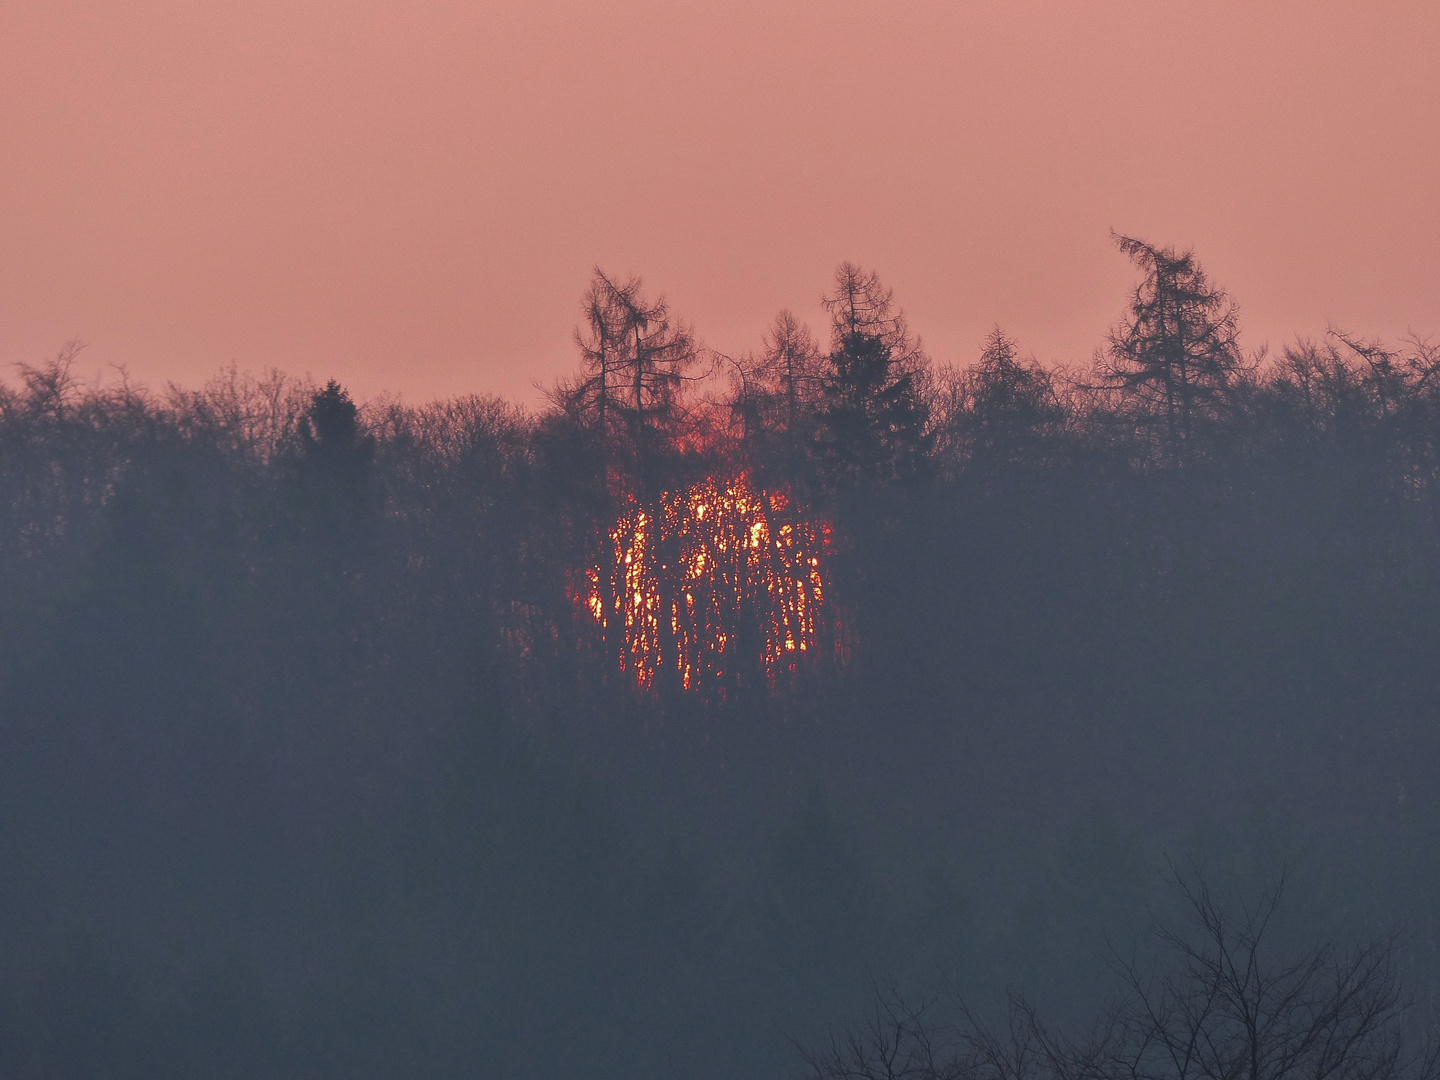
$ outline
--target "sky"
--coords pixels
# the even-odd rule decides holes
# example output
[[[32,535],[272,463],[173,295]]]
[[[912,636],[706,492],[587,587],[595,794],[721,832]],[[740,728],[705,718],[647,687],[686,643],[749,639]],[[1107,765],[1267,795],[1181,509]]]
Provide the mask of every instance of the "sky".
[[[480,391],[529,401],[575,366],[579,298],[594,268],[641,276],[710,346],[733,355],[754,348],[780,308],[823,326],[819,300],[841,259],[879,271],[937,361],[970,363],[996,323],[1041,361],[1084,362],[1122,313],[1135,273],[1110,240],[1110,230],[1195,250],[1206,271],[1238,301],[1248,349],[1338,329],[1381,338],[1440,332],[1440,12],[1436,0],[1143,0],[893,0],[887,4],[840,0],[549,0],[0,0],[0,367],[45,360],[71,339],[83,339],[82,373],[195,386],[226,365],[337,377],[362,399],[397,392],[409,401]]]

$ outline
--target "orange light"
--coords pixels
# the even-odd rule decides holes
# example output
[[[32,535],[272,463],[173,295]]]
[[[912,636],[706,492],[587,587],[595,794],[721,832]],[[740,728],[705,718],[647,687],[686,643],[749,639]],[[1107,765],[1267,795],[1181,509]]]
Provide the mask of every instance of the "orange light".
[[[684,690],[719,690],[749,665],[763,671],[770,684],[827,651],[841,657],[839,621],[825,608],[831,525],[808,517],[785,492],[757,490],[744,473],[723,479],[709,478],[679,492],[664,492],[648,510],[633,500],[609,531],[603,565],[589,567],[574,596],[579,607],[592,619],[621,670],[630,673],[641,688],[652,688],[661,672],[673,671]]]

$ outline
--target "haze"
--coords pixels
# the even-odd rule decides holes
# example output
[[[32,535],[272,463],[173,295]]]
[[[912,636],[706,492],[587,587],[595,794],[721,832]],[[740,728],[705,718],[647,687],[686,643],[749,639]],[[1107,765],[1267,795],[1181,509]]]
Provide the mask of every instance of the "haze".
[[[88,341],[87,372],[122,364],[142,383],[197,383],[228,362],[339,377],[361,397],[397,390],[410,400],[480,390],[535,400],[535,389],[573,368],[578,299],[594,265],[643,275],[717,349],[746,350],[782,305],[818,324],[818,300],[836,263],[848,258],[882,273],[937,359],[968,362],[996,321],[1042,360],[1086,359],[1120,312],[1134,272],[1108,241],[1108,228],[1196,249],[1208,272],[1240,301],[1248,348],[1338,326],[1364,336],[1440,330],[1440,215],[1434,189],[1440,158],[1440,8],[1432,2],[1306,3],[808,3],[239,2],[217,5],[141,0],[121,4],[5,2],[0,19],[0,362],[39,361],[72,337]]]

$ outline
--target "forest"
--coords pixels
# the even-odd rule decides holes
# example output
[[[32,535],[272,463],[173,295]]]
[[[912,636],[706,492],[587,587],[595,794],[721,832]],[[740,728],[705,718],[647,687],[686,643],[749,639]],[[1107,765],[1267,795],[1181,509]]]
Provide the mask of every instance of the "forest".
[[[968,358],[934,360],[877,274],[843,263],[823,295],[831,325],[813,330],[782,311],[745,356],[720,355],[639,280],[596,272],[578,310],[573,372],[531,409],[481,394],[415,405],[391,398],[357,402],[339,382],[227,369],[196,388],[83,380],[80,345],[17,367],[0,388],[0,1068],[5,1077],[760,1077],[1170,1078],[1130,1042],[1083,1042],[1097,1015],[1135,1039],[1134,1012],[1103,1012],[1184,942],[1156,925],[1254,929],[1271,904],[1276,947],[1385,974],[1373,1024],[1440,1010],[1440,347],[1420,334],[1388,342],[1344,332],[1246,352],[1238,307],[1189,252],[1117,235],[1136,280],[1090,358],[1042,365],[998,326]],[[1378,1043],[1367,1064],[1250,1071],[1248,1080],[1377,1080],[1434,1074]],[[939,1000],[960,1002],[960,1049],[941,1062],[921,1020]],[[881,1067],[889,1038],[932,1055]]]

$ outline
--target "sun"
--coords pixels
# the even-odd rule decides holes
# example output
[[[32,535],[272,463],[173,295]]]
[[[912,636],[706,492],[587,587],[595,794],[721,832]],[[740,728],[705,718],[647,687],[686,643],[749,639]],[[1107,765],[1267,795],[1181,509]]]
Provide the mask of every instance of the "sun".
[[[709,477],[680,491],[663,493],[646,506],[632,498],[609,531],[603,557],[586,570],[574,597],[596,628],[612,661],[645,690],[670,677],[684,691],[723,691],[758,672],[773,688],[780,679],[826,657],[843,658],[842,627],[829,597],[833,526],[800,508],[787,491],[758,489],[744,472],[725,477]]]

